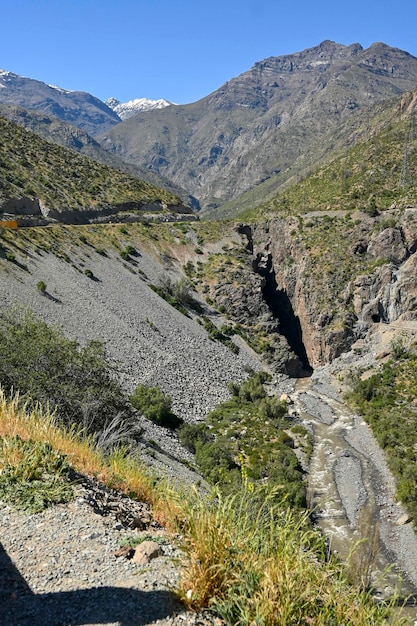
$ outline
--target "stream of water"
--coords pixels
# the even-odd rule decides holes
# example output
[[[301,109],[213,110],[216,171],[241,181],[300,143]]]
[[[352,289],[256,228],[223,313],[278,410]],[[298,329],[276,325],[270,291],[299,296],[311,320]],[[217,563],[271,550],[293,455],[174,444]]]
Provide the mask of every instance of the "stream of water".
[[[314,511],[314,519],[328,539],[330,550],[346,562],[354,545],[361,541],[354,558],[359,575],[376,589],[376,596],[382,598],[392,595],[394,589],[398,589],[401,597],[417,596],[417,541],[411,529],[400,529],[398,522],[403,512],[395,500],[395,486],[387,468],[382,467],[385,461],[368,428],[359,417],[355,416],[336,394],[327,395],[308,378],[297,380],[294,401],[296,411],[313,432],[314,445],[309,467],[308,492],[309,505]],[[415,550],[416,558],[413,571],[411,555],[403,555],[408,568],[406,576],[397,566],[399,554],[396,550],[404,530],[408,532],[406,545]],[[417,624],[417,607],[408,605],[406,612],[411,624]]]

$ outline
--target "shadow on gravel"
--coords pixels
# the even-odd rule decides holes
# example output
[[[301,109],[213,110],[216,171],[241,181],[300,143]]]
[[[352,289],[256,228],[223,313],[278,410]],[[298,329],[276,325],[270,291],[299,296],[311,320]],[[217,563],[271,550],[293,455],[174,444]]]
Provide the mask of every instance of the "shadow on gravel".
[[[123,626],[144,626],[156,620],[175,615],[185,610],[172,592],[160,590],[146,592],[122,587],[102,587],[44,594],[34,594],[9,557],[0,542],[0,624],[6,626],[69,626],[116,624]]]

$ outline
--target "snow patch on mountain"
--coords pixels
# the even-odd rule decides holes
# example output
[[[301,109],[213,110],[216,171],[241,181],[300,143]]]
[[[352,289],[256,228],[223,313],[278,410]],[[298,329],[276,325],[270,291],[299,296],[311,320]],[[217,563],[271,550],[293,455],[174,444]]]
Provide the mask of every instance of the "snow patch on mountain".
[[[0,80],[0,88],[7,88],[7,85],[8,79],[15,78],[20,78],[20,76],[12,72],[1,69],[0,70],[0,79],[5,79],[6,84]]]
[[[74,91],[65,89],[53,84],[48,84],[48,88],[49,87],[61,93],[68,94],[72,93]]]
[[[121,103],[118,99],[112,97],[106,100],[105,104],[114,111],[115,111],[122,120],[125,120],[140,112],[144,111],[164,108],[174,104],[164,99],[153,100],[146,98],[140,98],[134,99],[125,103]]]
[[[6,70],[0,69],[0,76],[7,77],[9,77],[20,78],[21,76],[12,72]]]

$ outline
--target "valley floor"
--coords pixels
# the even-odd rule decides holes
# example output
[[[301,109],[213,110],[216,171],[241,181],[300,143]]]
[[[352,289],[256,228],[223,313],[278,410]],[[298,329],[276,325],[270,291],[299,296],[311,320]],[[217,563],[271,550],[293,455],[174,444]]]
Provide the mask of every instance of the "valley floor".
[[[393,325],[378,324],[367,339],[350,352],[343,355],[330,364],[317,369],[311,379],[298,380],[294,394],[295,408],[314,433],[314,449],[309,468],[309,503],[315,510],[315,520],[329,539],[329,548],[346,560],[355,543],[364,539],[370,545],[375,535],[378,541],[377,551],[366,565],[368,579],[377,589],[381,597],[391,593],[393,588],[399,588],[401,597],[410,598],[406,612],[412,624],[417,618],[417,610],[413,605],[417,596],[417,540],[412,521],[396,498],[395,481],[387,465],[385,457],[368,425],[343,402],[344,385],[341,381],[348,371],[375,365],[375,356],[380,359],[389,343],[400,334],[402,338],[415,336],[416,324],[399,322]]]

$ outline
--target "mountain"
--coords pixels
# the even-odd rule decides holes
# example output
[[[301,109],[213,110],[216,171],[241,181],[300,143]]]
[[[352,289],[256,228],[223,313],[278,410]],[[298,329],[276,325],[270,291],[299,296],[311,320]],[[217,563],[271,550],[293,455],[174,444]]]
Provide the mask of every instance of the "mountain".
[[[169,192],[117,170],[57,145],[51,143],[5,119],[0,117],[0,213],[15,215],[30,223],[43,223],[56,220],[68,223],[85,223],[90,221],[111,220],[118,216],[118,221],[137,218],[139,212],[166,213],[192,213],[191,209],[180,202],[178,197]]]
[[[345,134],[337,139],[342,146],[370,106],[414,89],[417,84],[417,59],[404,51],[377,42],[365,50],[358,44],[347,46],[324,40],[319,46],[290,55],[269,58],[255,64],[251,69],[226,83],[218,90],[195,103],[139,113],[101,135],[101,145],[125,160],[148,167],[190,191],[208,211],[277,176],[274,192],[288,176],[294,163],[313,148],[308,166],[313,169],[317,156],[322,156],[335,148],[332,134],[344,124]]]
[[[118,100],[114,98],[109,98],[105,104],[114,111],[123,120],[127,119],[139,112],[163,108],[174,104],[164,99],[153,100],[145,98],[140,98],[131,100],[125,103],[122,103]]]
[[[92,136],[105,132],[121,121],[115,112],[100,100],[88,93],[80,91],[69,91],[56,86],[48,85],[40,81],[24,77],[8,71],[0,70],[0,103],[14,105],[52,115],[70,123],[82,129]]]

